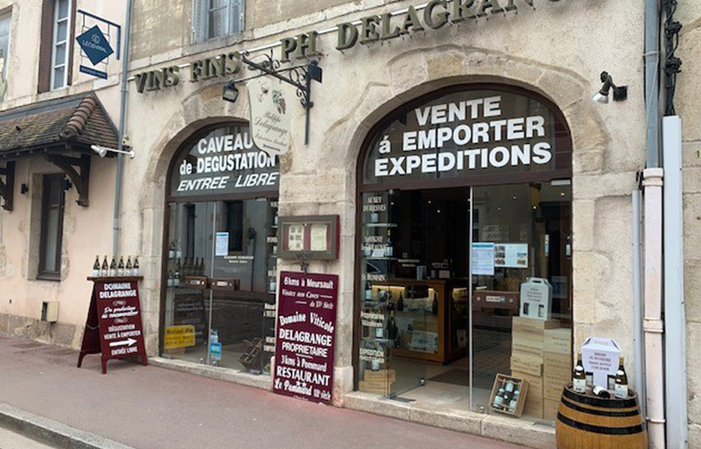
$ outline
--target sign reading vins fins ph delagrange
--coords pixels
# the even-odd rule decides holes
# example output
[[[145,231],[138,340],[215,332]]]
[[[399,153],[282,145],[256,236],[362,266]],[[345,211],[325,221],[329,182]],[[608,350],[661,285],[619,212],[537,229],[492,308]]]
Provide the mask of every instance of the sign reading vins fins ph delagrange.
[[[275,352],[275,368],[273,386],[276,393],[315,402],[328,403],[332,401],[335,332],[338,294],[338,275],[310,274],[282,271],[279,280],[279,302],[277,318],[277,336]]]
[[[140,356],[143,365],[147,365],[147,359],[143,335],[137,279],[131,278],[95,278],[91,300],[78,364],[79,368],[85,355],[101,353],[102,372],[106,374],[106,362],[111,359],[119,359]]]

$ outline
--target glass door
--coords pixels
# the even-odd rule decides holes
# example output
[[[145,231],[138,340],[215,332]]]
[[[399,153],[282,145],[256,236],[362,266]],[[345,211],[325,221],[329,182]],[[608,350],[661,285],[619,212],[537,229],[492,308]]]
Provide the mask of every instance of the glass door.
[[[571,266],[571,188],[569,182],[549,182],[478,187],[471,189],[471,207],[470,340],[470,399],[472,411],[504,414],[538,420],[547,419],[556,409],[562,389],[569,379],[571,371],[571,296],[570,292]],[[517,386],[522,380],[529,385],[520,402]],[[507,380],[498,384],[497,378]]]

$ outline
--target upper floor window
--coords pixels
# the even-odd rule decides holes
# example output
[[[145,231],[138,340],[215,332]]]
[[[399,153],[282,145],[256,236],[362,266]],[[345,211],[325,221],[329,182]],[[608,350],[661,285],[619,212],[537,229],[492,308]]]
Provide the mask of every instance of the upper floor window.
[[[7,77],[9,61],[10,26],[11,24],[11,14],[5,14],[0,16],[0,100],[2,100],[6,91],[7,85]]]
[[[56,0],[54,11],[55,13],[53,27],[52,62],[52,67],[51,88],[56,89],[64,87],[68,84],[68,57],[70,49],[70,39],[71,19],[70,15],[71,7],[71,0]]]
[[[42,11],[38,93],[65,87],[71,84],[73,46],[71,45],[74,35],[75,0],[43,0]]]
[[[194,0],[193,9],[193,34],[194,42],[198,43],[211,39],[240,33],[244,29],[245,19],[245,0]]]

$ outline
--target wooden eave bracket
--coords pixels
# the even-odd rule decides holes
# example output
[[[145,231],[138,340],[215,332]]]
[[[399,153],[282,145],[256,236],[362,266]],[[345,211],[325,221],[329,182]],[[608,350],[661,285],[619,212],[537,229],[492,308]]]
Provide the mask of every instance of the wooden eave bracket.
[[[90,156],[83,154],[79,158],[59,155],[48,154],[43,157],[49,162],[61,169],[69,178],[78,191],[79,197],[77,203],[83,207],[88,207],[89,203],[89,183],[90,161]],[[80,170],[79,174],[74,167],[76,167]]]
[[[5,178],[0,180],[0,198],[5,199],[2,208],[8,211],[13,211],[14,187],[15,163],[16,162],[12,161],[11,162],[7,162],[5,167],[0,169],[0,177]]]

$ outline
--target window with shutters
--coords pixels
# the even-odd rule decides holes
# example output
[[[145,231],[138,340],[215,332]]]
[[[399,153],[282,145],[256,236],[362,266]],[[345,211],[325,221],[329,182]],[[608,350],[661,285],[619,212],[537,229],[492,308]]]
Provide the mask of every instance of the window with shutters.
[[[7,82],[8,64],[9,60],[8,56],[9,52],[10,32],[11,14],[7,14],[0,16],[0,101],[4,98],[7,86]]]
[[[74,18],[76,13],[76,0],[42,0],[42,7],[41,30],[40,37],[41,41],[40,48],[38,87],[39,93],[65,87],[71,84],[73,51],[73,42],[75,34]]]
[[[198,43],[217,38],[237,34],[243,31],[245,23],[245,0],[193,0],[193,43]]]

